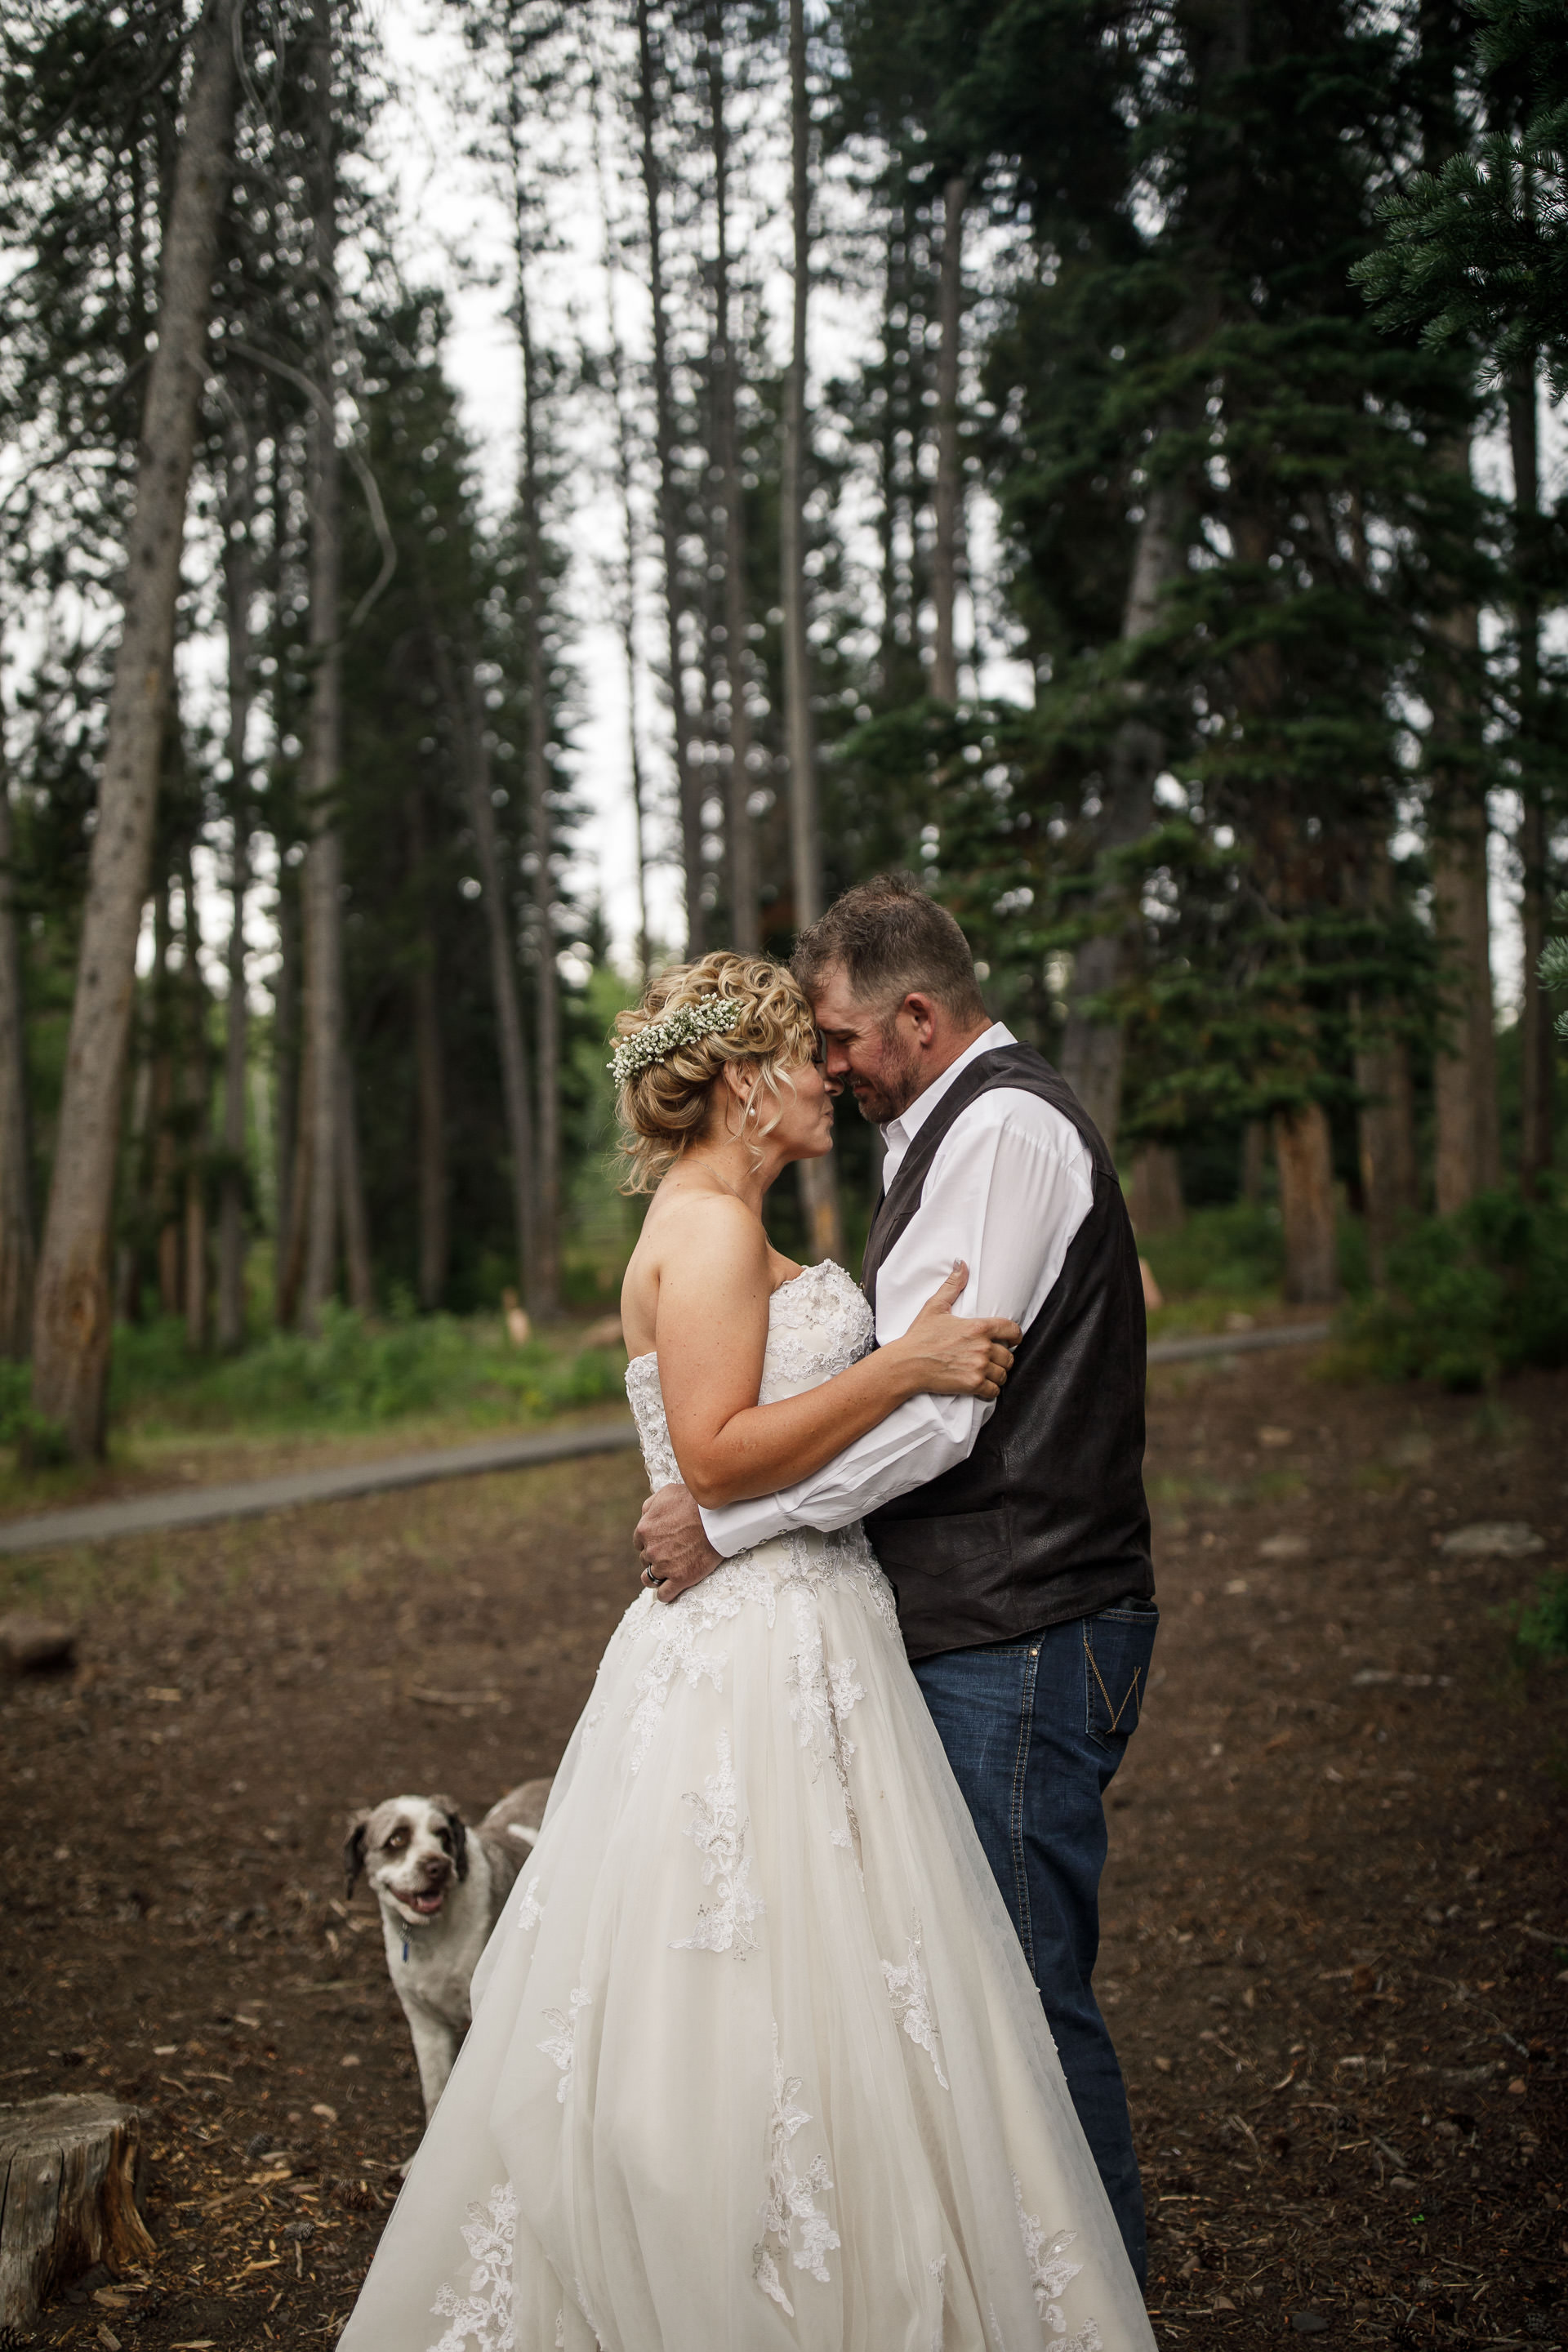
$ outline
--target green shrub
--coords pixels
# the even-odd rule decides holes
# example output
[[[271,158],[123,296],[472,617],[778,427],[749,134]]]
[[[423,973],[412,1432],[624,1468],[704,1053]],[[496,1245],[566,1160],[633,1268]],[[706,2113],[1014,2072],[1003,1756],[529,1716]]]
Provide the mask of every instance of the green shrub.
[[[1343,1315],[1340,1327],[1352,1360],[1390,1379],[1431,1378],[1453,1391],[1479,1391],[1503,1374],[1526,1367],[1568,1365],[1568,1204],[1560,1187],[1535,1203],[1502,1191],[1482,1194],[1456,1213],[1414,1223],[1389,1251],[1384,1292]]]
[[[1514,1631],[1515,1646],[1525,1657],[1549,1661],[1568,1658],[1568,1570],[1554,1570],[1540,1580],[1534,1601],[1521,1611]]]

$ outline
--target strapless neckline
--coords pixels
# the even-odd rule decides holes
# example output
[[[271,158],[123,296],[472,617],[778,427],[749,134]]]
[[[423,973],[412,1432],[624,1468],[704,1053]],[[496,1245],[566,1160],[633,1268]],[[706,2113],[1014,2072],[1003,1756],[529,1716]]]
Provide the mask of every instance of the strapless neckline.
[[[830,1259],[826,1259],[810,1265],[801,1267],[770,1294],[770,1312],[773,1300],[783,1291],[791,1288],[797,1283],[830,1265],[836,1265],[837,1262]],[[657,1357],[657,1349],[628,1357],[628,1372],[634,1366],[645,1363]]]

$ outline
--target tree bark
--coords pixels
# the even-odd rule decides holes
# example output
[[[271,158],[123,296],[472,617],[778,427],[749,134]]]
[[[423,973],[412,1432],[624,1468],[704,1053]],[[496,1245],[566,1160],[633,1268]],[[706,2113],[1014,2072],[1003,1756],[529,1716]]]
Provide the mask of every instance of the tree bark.
[[[621,505],[623,539],[616,614],[626,681],[628,751],[638,910],[638,954],[641,977],[646,987],[652,967],[647,886],[648,867],[645,793],[637,710],[638,662],[637,638],[638,530],[634,494],[635,476],[632,425],[627,407],[625,357],[616,311],[616,240],[612,220],[600,131],[598,87],[595,68],[593,89],[592,145],[605,254],[607,343],[616,426],[616,485]]]
[[[791,842],[795,926],[802,930],[818,919],[824,907],[824,874],[807,625],[805,556],[807,330],[811,257],[810,118],[803,0],[790,0],[788,27],[792,142],[793,309],[791,358],[785,383],[780,528],[787,750],[791,791]],[[814,1258],[843,1260],[844,1241],[834,1156],[797,1163],[801,1202]]]
[[[296,1172],[298,1140],[298,1108],[301,1092],[300,1065],[300,969],[301,958],[300,895],[292,869],[284,865],[279,869],[277,905],[279,970],[273,984],[272,1056],[276,1206],[274,1223],[274,1318],[286,1328],[293,1320],[293,1295],[287,1286],[286,1273],[293,1257],[298,1229]]]
[[[754,827],[750,810],[752,736],[746,696],[747,665],[746,532],[738,425],[738,370],[731,310],[729,174],[730,135],[726,110],[723,0],[710,0],[705,16],[710,127],[713,160],[716,247],[714,289],[714,461],[721,478],[724,513],[723,564],[724,667],[728,691],[728,737],[727,845],[731,945],[742,954],[757,954],[761,946],[758,859]]]
[[[197,38],[164,247],[157,343],[152,356],[127,554],[123,634],[116,657],[51,1184],[35,1296],[33,1399],[39,1412],[62,1426],[72,1454],[84,1459],[102,1453],[110,1344],[110,1231],[133,992],[136,943],[147,883],[164,722],[169,698],[184,527],[208,325],[219,214],[227,181],[236,92],[236,0],[212,0]]]
[[[26,1032],[19,931],[15,910],[15,844],[10,793],[4,743],[0,740],[0,1358],[21,1360],[28,1354],[35,1257],[31,1207],[30,1146]]]
[[[677,463],[678,435],[669,352],[662,218],[662,174],[656,146],[657,69],[648,0],[637,0],[636,16],[638,47],[637,116],[648,247],[656,454],[658,475],[658,517],[664,579],[667,648],[685,886],[688,958],[695,959],[703,953],[705,930],[700,792],[690,754],[690,721],[685,698],[680,625],[683,603],[679,565],[680,513]]]
[[[1553,1160],[1553,1078],[1556,1055],[1551,1006],[1540,979],[1540,961],[1548,935],[1550,892],[1550,845],[1542,767],[1540,717],[1541,601],[1536,581],[1539,531],[1539,443],[1536,370],[1532,361],[1510,385],[1507,411],[1514,488],[1515,567],[1522,583],[1515,615],[1518,642],[1519,756],[1521,810],[1519,847],[1522,874],[1521,918],[1523,957],[1520,1021],[1521,1066],[1521,1183],[1527,1197],[1532,1197]]]
[[[346,1043],[340,1047],[337,1078],[339,1097],[335,1122],[338,1154],[337,1175],[343,1240],[344,1265],[349,1303],[356,1313],[366,1318],[374,1313],[374,1289],[352,1065]]]
[[[1184,1225],[1185,1215],[1179,1156],[1172,1146],[1152,1142],[1142,1147],[1133,1160],[1127,1193],[1128,1213],[1139,1238],[1178,1231]]]
[[[315,286],[315,396],[311,409],[311,520],[309,644],[313,673],[300,792],[310,836],[303,877],[306,1072],[310,1086],[301,1100],[301,1122],[310,1131],[310,1188],[296,1200],[296,1213],[307,1220],[300,1316],[307,1331],[316,1332],[335,1282],[338,1256],[340,1059],[343,1047],[342,908],[342,856],[336,806],[341,764],[341,626],[342,504],[335,408],[337,198],[332,90],[334,51],[333,0],[314,0],[310,33],[312,259]]]
[[[516,220],[517,317],[523,375],[522,465],[521,471],[521,521],[528,575],[527,608],[523,617],[524,656],[529,698],[526,767],[531,837],[536,927],[535,1007],[537,1176],[534,1204],[536,1242],[528,1305],[534,1320],[555,1318],[560,1308],[561,1123],[559,987],[553,920],[552,830],[550,799],[548,677],[543,638],[544,575],[540,508],[538,385],[526,280],[526,226],[520,184]]]
[[[157,1280],[160,1315],[172,1318],[180,1312],[182,1250],[178,1196],[178,1026],[174,984],[168,966],[172,938],[171,894],[168,875],[161,873],[153,896],[153,947],[150,985],[152,1024],[151,1124],[148,1136],[150,1177],[148,1197],[155,1221]]]
[[[489,942],[503,1100],[510,1152],[520,1288],[525,1296],[533,1294],[536,1244],[533,1135],[528,1060],[521,1017],[509,898],[503,880],[493,804],[482,700],[470,660],[466,658],[460,687],[445,646],[437,639],[437,657],[462,769],[481,886],[481,902]]]
[[[1490,969],[1487,815],[1479,794],[1469,806],[1450,807],[1431,846],[1433,921],[1445,956],[1447,1010],[1435,1068],[1436,1131],[1435,1194],[1438,1214],[1451,1213],[1500,1180],[1496,1084],[1494,1020]]]
[[[434,1312],[445,1303],[449,1250],[444,1055],[440,1024],[437,941],[429,910],[424,798],[416,784],[409,793],[409,841],[413,887],[418,910],[412,991],[417,1114],[416,1161],[418,1199],[417,1297],[422,1310]]]
[[[1123,1023],[1096,1009],[1093,1000],[1109,997],[1122,977],[1138,939],[1137,905],[1129,909],[1124,885],[1110,880],[1098,893],[1094,911],[1096,928],[1077,950],[1061,1055],[1061,1070],[1112,1151],[1120,1120],[1125,1045]],[[1111,740],[1097,843],[1101,856],[1136,843],[1148,833],[1153,822],[1155,784],[1165,749],[1161,732],[1137,709],[1138,689],[1127,688],[1129,709]],[[1122,643],[1131,645],[1155,625],[1161,595],[1184,568],[1184,551],[1180,531],[1182,501],[1174,484],[1152,485],[1138,530],[1123,618]]]
[[[937,372],[938,415],[935,499],[935,541],[932,562],[934,634],[931,684],[934,698],[951,706],[957,704],[959,689],[955,610],[963,539],[963,475],[960,439],[960,371],[963,306],[963,227],[968,191],[966,180],[954,175],[943,188],[943,234],[939,278],[940,347]]]
[[[1243,1128],[1239,1184],[1240,1197],[1248,1206],[1257,1206],[1261,1201],[1270,1132],[1266,1122],[1259,1119],[1249,1119]]]
[[[182,878],[184,903],[184,968],[182,975],[185,1033],[183,1077],[184,1129],[183,1302],[188,1347],[199,1353],[206,1345],[208,1291],[206,1189],[205,1181],[211,1091],[206,1034],[206,992],[199,959],[200,936],[190,844],[184,849]]]
[[[247,436],[237,425],[230,430],[224,562],[227,655],[227,755],[231,833],[231,919],[227,952],[223,1125],[224,1160],[219,1211],[216,1342],[222,1351],[238,1350],[245,1338],[245,1209],[243,1171],[247,1134],[246,1087],[248,1020],[244,925],[249,881],[250,796],[246,746],[251,696],[250,616],[253,580],[250,531],[255,509],[254,452]]]
[[[1273,1123],[1286,1261],[1284,1292],[1289,1302],[1303,1304],[1332,1304],[1339,1297],[1335,1211],[1330,1126],[1321,1105],[1312,1102],[1294,1112],[1277,1115]]]

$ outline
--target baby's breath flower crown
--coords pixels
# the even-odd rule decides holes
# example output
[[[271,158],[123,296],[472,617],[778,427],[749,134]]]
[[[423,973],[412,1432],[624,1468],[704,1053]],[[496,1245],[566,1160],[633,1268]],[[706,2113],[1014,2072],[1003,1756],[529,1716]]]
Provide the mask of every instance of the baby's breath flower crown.
[[[682,1045],[691,1044],[702,1037],[732,1030],[742,1019],[744,1008],[737,999],[717,997],[684,1005],[626,1038],[617,1048],[608,1066],[618,1086],[622,1087]]]
[[[616,1016],[612,1061],[626,1169],[623,1188],[633,1192],[652,1190],[686,1148],[707,1131],[713,1106],[713,1087],[729,1063],[743,1064],[755,1073],[741,1132],[752,1147],[777,1122],[784,1096],[794,1091],[794,1073],[814,1058],[817,1037],[809,1002],[787,969],[764,958],[719,950],[691,963],[668,968],[651,978],[639,1005]]]

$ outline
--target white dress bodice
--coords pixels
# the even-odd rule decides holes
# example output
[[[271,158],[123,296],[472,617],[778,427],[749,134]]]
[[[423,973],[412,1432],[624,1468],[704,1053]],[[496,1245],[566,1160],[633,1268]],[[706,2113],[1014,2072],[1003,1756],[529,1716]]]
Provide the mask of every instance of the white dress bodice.
[[[858,1284],[833,1260],[823,1260],[780,1286],[770,1300],[769,1327],[758,1401],[764,1405],[804,1392],[836,1376],[868,1351],[875,1333],[871,1309]],[[626,1371],[627,1392],[650,1482],[655,1489],[679,1480],[664,1408],[656,1352],[632,1358]]]

